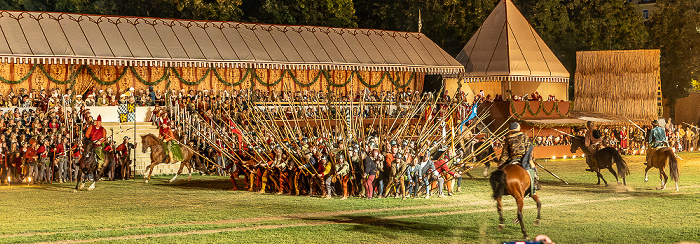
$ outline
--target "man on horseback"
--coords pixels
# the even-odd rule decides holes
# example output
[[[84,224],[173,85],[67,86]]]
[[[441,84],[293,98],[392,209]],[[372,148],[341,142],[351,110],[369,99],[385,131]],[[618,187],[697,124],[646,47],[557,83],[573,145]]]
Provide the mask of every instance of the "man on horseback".
[[[166,158],[164,158],[162,163],[165,163],[169,159],[173,160],[173,162],[181,162],[183,159],[183,155],[179,144],[175,138],[174,134],[169,125],[169,120],[165,117],[159,129],[159,133],[162,140],[164,144],[164,148],[168,153]]]
[[[665,147],[670,147],[666,136],[664,127],[660,125],[659,120],[653,120],[652,123],[653,128],[649,131],[648,138],[648,143],[650,148],[647,154],[652,155],[655,150]],[[648,159],[643,165],[648,165],[649,161]]]
[[[104,164],[105,158],[104,154],[106,141],[106,129],[101,126],[102,119],[100,114],[94,122],[94,125],[90,126],[87,130],[85,134],[85,138],[92,140],[94,153],[99,166]]]
[[[598,169],[597,164],[594,157],[592,156],[596,151],[600,149],[602,140],[601,134],[597,126],[591,121],[587,121],[587,131],[584,139],[584,143],[590,153],[586,158],[586,162],[589,167],[586,171],[595,171]]]
[[[519,164],[532,175],[534,189],[539,189],[538,177],[534,169],[530,163],[532,156],[532,150],[533,148],[527,135],[520,131],[521,127],[517,122],[511,122],[509,126],[509,135],[506,136],[501,156],[500,156],[498,164],[499,169],[509,164]]]
[[[668,147],[669,145],[667,138],[665,134],[665,130],[664,127],[660,126],[659,121],[657,120],[653,120],[651,124],[655,127],[650,130],[650,131],[648,139],[648,142],[651,148],[653,148]]]

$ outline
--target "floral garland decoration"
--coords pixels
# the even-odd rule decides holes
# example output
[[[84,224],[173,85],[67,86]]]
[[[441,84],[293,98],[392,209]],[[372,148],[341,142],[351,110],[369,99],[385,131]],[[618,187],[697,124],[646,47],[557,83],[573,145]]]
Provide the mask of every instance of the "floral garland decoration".
[[[135,69],[134,67],[129,67],[129,68],[136,78],[142,83],[149,86],[153,86],[157,85],[164,80],[168,78],[169,78],[170,74],[168,70],[170,69],[166,68],[165,68],[163,76],[153,82],[149,82],[141,77]]]
[[[56,79],[50,75],[42,64],[35,64],[33,68],[37,66],[48,79],[57,84],[63,85],[71,83],[77,77],[79,73],[81,73],[83,68],[85,68],[85,66],[80,66],[71,74],[69,76],[67,80],[63,81]],[[69,68],[73,66],[74,65],[70,65]]]
[[[104,81],[99,78],[90,67],[86,66],[85,67],[88,73],[92,78],[94,80],[98,83],[98,84],[107,86],[115,84],[123,78],[127,72],[128,68],[125,67],[122,72],[115,80],[111,81]]]
[[[209,74],[212,69],[211,68],[207,69],[205,73],[201,78],[194,82],[187,81],[187,80],[182,77],[179,73],[176,68],[172,67],[171,69],[175,75],[180,81],[186,85],[190,86],[194,86],[199,84],[204,81]]]

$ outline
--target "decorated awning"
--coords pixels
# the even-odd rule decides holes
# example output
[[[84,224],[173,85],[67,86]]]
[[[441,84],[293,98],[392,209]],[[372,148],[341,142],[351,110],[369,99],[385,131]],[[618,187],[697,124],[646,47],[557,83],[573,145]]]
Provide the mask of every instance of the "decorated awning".
[[[570,111],[570,118],[538,119],[522,119],[522,121],[530,125],[541,128],[562,127],[566,127],[585,126],[587,122],[591,121],[598,124],[607,125],[645,126],[649,124],[649,120],[629,118],[622,116],[607,114],[588,112],[587,113],[575,111]]]
[[[369,29],[355,29],[309,26],[292,26],[213,21],[203,21],[134,17],[107,16],[44,12],[0,11],[0,61],[6,63],[110,65],[119,66],[204,67],[291,69],[382,71],[406,71],[433,74],[457,74],[463,72],[463,66],[422,33],[400,32]]]
[[[535,127],[541,128],[564,127],[585,126],[586,122],[585,120],[573,118],[560,118],[558,119],[529,119],[521,120],[525,123]]]
[[[484,76],[480,77],[463,77],[463,80],[468,83],[481,82],[497,82],[518,81],[544,82],[553,83],[567,83],[570,79],[567,77],[548,77],[526,76]]]

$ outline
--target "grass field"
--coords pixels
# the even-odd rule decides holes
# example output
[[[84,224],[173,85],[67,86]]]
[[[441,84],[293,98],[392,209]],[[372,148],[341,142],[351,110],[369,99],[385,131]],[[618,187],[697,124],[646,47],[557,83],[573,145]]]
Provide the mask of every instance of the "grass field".
[[[227,242],[248,243],[272,242],[295,243],[309,242],[314,243],[358,242],[381,243],[497,243],[521,238],[519,227],[511,221],[515,218],[514,201],[510,196],[504,198],[506,228],[503,232],[496,229],[497,215],[488,182],[480,176],[483,169],[477,168],[472,172],[477,179],[463,181],[463,192],[447,198],[415,199],[380,199],[369,201],[357,198],[328,200],[316,198],[251,193],[244,191],[229,191],[228,177],[198,176],[189,181],[182,179],[170,184],[165,176],[156,178],[146,185],[142,180],[99,182],[95,190],[72,193],[72,184],[62,184],[31,186],[0,186],[0,243],[66,242],[213,243]],[[540,169],[542,189],[539,193],[543,203],[541,227],[532,226],[536,214],[533,200],[526,200],[525,221],[530,236],[546,234],[558,243],[665,243],[700,240],[700,153],[682,153],[680,164],[680,192],[676,192],[672,181],[664,191],[654,189],[659,185],[658,170],[650,171],[649,182],[643,182],[643,156],[625,156],[631,169],[627,188],[616,185],[608,171],[603,174],[612,185],[605,187],[596,185],[595,173],[584,172],[585,164],[581,159],[540,162],[571,184],[565,185]]]

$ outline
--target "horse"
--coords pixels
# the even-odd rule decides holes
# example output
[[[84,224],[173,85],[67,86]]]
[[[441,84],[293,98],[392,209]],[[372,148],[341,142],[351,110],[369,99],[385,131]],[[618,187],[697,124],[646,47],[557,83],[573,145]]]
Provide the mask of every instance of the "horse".
[[[100,177],[99,170],[98,171],[99,166],[94,151],[94,147],[93,143],[90,139],[86,138],[82,141],[83,147],[83,153],[77,163],[78,169],[76,181],[77,181],[76,187],[73,192],[76,192],[83,187],[84,187],[83,174],[87,176],[93,175],[93,182],[87,190],[94,190],[96,181],[98,181]]]
[[[575,153],[580,148],[589,159],[586,160],[595,160],[598,167],[592,170],[597,173],[598,181],[597,185],[600,185],[601,178],[607,187],[609,185],[599,170],[607,168],[616,179],[616,180],[619,185],[618,173],[623,181],[623,185],[626,185],[626,176],[630,174],[626,161],[621,156],[617,149],[610,147],[606,147],[591,153],[585,145],[583,136],[572,137],[570,148],[570,153]],[[618,172],[616,173],[612,167],[614,163],[617,167]]]
[[[493,199],[497,201],[497,208],[499,216],[499,222],[498,227],[499,231],[503,230],[505,226],[504,221],[502,204],[501,200],[503,195],[510,195],[514,197],[516,201],[518,209],[517,212],[517,220],[520,224],[522,233],[525,239],[529,239],[524,225],[523,218],[524,197],[530,195],[536,203],[537,207],[537,217],[534,222],[534,226],[539,226],[541,218],[541,203],[537,194],[538,193],[532,194],[530,188],[531,186],[529,173],[519,165],[515,164],[509,164],[500,169],[498,169],[490,174],[489,180],[493,193]]]
[[[679,191],[678,180],[679,176],[678,165],[677,157],[672,148],[668,147],[663,147],[658,149],[650,149],[647,151],[646,158],[647,166],[645,170],[645,182],[649,181],[648,180],[648,171],[653,167],[659,168],[661,183],[660,190],[666,189],[665,188],[668,178],[667,174],[665,172],[665,168],[668,164],[671,177],[675,182],[676,191]]]
[[[121,179],[123,180],[127,180],[130,178],[131,174],[131,167],[130,167],[133,160],[129,157],[123,156],[118,156],[118,161],[119,171],[121,174]]]
[[[145,153],[150,147],[151,151],[150,155],[151,165],[147,166],[144,172],[148,172],[145,182],[147,183],[150,179],[153,170],[156,165],[160,164],[175,163],[167,154],[163,146],[163,141],[151,133],[145,135],[141,135],[142,143],[142,152]],[[190,161],[195,154],[191,148],[183,144],[181,148],[183,155],[183,159],[179,169],[173,178],[168,181],[171,182],[175,181],[181,172],[182,173],[184,167],[187,166],[189,174],[188,181],[190,180],[194,167]],[[202,165],[200,168],[198,165],[197,169],[206,171],[206,167]]]
[[[104,158],[105,161],[100,171],[99,172],[100,177],[105,177],[109,178],[110,181],[113,181],[115,177],[117,164],[120,164],[118,157],[114,151],[106,151],[104,152],[105,160]],[[114,148],[114,145],[112,144],[112,148]]]

